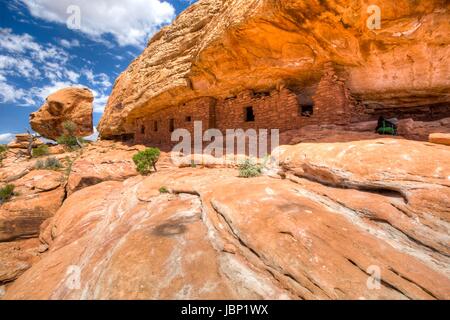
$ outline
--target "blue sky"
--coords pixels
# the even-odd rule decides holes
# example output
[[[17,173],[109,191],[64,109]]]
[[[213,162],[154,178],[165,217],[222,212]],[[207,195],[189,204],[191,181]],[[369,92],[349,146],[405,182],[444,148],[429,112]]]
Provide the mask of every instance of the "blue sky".
[[[193,1],[189,0],[0,0],[0,144],[9,142],[15,133],[25,132],[29,127],[28,116],[42,105],[48,95],[58,89],[68,86],[84,86],[93,90],[95,98],[94,105],[94,125],[98,123],[115,79],[144,48],[149,38],[163,26],[169,23]]]

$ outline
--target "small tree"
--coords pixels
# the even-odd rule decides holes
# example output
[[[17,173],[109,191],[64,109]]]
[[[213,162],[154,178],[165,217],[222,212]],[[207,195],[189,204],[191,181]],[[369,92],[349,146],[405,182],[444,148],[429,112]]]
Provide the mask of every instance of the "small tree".
[[[27,154],[29,158],[32,158],[33,156],[32,152],[34,148],[35,142],[39,137],[36,135],[31,134],[29,130],[27,130],[28,136],[28,141]]]
[[[170,193],[169,189],[167,187],[163,186],[159,189],[159,191],[161,194],[165,194]]]
[[[2,160],[6,157],[6,153],[8,149],[7,150],[7,146],[3,145],[0,145],[0,167],[2,164]]]
[[[1,188],[0,189],[0,204],[1,204],[11,199],[14,194],[14,192],[15,186],[11,184],[7,184],[7,185]]]
[[[78,137],[76,136],[77,126],[74,122],[70,121],[66,121],[62,123],[63,131],[63,135],[62,135],[57,139],[57,143],[63,145],[65,145],[70,148],[80,147],[81,149],[82,145]]]
[[[156,171],[157,171],[156,165],[159,159],[160,155],[160,150],[157,148],[149,148],[145,150],[140,152],[133,156],[133,160],[136,166],[137,171],[142,174],[145,175],[149,173],[150,173],[152,168]]]

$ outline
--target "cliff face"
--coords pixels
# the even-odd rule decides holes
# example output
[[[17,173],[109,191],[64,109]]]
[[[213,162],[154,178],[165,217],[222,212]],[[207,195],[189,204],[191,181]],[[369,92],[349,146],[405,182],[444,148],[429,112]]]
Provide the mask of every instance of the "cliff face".
[[[144,51],[117,79],[99,128],[102,138],[132,132],[132,122],[143,115],[171,106],[176,106],[198,97],[210,96],[217,98],[224,98],[247,89],[264,90],[286,87],[299,91],[316,86],[322,77],[324,64],[331,61],[353,96],[369,108],[412,107],[450,103],[450,85],[449,70],[450,44],[449,3],[444,0],[401,0],[395,1],[329,0],[325,1],[309,0],[200,0],[180,15],[171,26],[166,27],[153,37]],[[373,4],[381,8],[381,28],[373,30],[367,27],[367,21],[373,12],[368,13],[368,7]]]

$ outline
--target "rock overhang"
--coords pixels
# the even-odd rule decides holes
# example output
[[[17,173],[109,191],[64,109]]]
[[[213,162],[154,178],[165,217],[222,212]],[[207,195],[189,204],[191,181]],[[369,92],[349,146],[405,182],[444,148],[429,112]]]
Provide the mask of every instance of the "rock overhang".
[[[349,3],[345,1],[320,2],[312,1],[222,1],[204,0],[196,3],[178,17],[171,26],[165,27],[151,40],[144,51],[117,80],[99,127],[102,138],[132,132],[132,122],[138,117],[200,97],[224,98],[244,90],[269,90],[282,87],[301,88],[315,85],[319,82],[325,62],[333,62],[339,75],[346,79],[346,84],[359,100],[391,107],[411,105],[415,106],[450,102],[448,92],[450,81],[445,75],[450,54],[450,38],[448,34],[448,5],[443,1],[420,1],[413,6],[407,0],[393,4],[386,1],[376,1],[382,10],[382,28],[378,30],[367,29],[366,22],[370,15],[367,10],[368,5],[360,1]]]

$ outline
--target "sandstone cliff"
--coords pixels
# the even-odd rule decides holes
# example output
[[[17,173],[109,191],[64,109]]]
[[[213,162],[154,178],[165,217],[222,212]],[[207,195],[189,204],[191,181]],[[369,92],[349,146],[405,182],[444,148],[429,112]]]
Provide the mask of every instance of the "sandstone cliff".
[[[449,90],[450,86],[449,69],[450,46],[449,5],[446,0],[394,1],[377,0],[370,2],[381,8],[381,30],[372,30],[367,27],[368,5],[365,1],[265,0],[200,0],[179,16],[172,25],[163,29],[151,39],[143,53],[117,79],[99,128],[102,138],[133,132],[132,124],[133,120],[148,113],[170,106],[176,106],[199,96],[227,97],[245,89],[268,90],[285,86],[301,91],[317,85],[323,73],[323,64],[331,61],[353,95],[368,108],[403,108],[430,105],[448,104],[450,100]]]

